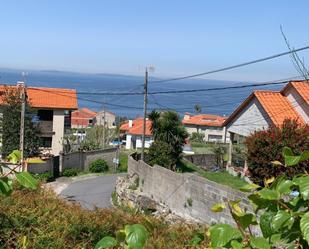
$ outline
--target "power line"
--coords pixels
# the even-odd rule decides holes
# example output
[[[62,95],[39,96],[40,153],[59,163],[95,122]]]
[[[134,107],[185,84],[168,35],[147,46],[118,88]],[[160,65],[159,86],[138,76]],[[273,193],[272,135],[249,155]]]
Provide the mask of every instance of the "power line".
[[[198,92],[213,91],[217,91],[233,89],[237,89],[255,87],[265,86],[272,85],[276,85],[285,84],[289,82],[289,81],[285,80],[287,81],[276,82],[258,83],[242,85],[223,87],[206,88],[196,89],[190,89],[180,90],[164,91],[160,91],[148,92],[149,95],[162,94],[174,94],[189,93]],[[110,96],[119,95],[119,96],[123,95],[127,96],[134,95],[144,95],[144,92],[78,92],[79,95],[99,95]],[[49,92],[53,92],[53,90],[47,90],[39,88],[31,87],[31,89],[40,90]],[[68,93],[64,91],[63,91],[63,93]],[[62,91],[57,91],[60,92]]]
[[[290,54],[309,49],[309,45],[307,46],[296,49],[290,50],[289,51],[277,54],[276,54],[262,58],[235,65],[222,68],[209,71],[201,73],[195,74],[179,77],[154,81],[150,81],[149,83],[160,83],[174,81],[180,80],[197,77],[206,75],[216,73],[233,69],[237,68],[242,67],[253,64],[258,63],[276,58],[284,56]]]

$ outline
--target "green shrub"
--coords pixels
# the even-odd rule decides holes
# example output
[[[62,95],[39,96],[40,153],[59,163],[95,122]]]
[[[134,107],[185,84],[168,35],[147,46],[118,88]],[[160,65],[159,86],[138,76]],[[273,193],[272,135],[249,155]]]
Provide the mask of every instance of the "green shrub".
[[[289,120],[285,120],[282,127],[271,127],[266,130],[256,132],[246,139],[248,165],[252,180],[257,183],[262,184],[265,178],[276,177],[282,174],[286,174],[290,178],[300,173],[302,173],[306,170],[309,171],[309,162],[307,161],[293,167],[286,168],[282,166],[272,164],[272,161],[283,161],[282,152],[284,146],[290,147],[295,154],[299,154],[304,151],[309,150],[308,136],[309,136],[309,125],[300,125],[295,121]]]
[[[62,176],[69,177],[77,176],[80,171],[78,169],[72,168],[67,168],[62,172]]]
[[[34,174],[33,175],[34,177],[39,180],[45,182],[51,182],[55,180],[55,178],[51,172],[44,172],[46,173]]]
[[[102,159],[98,159],[96,160],[91,162],[89,166],[89,171],[93,173],[100,173],[108,171],[108,165],[106,161]]]
[[[205,135],[204,133],[194,132],[190,135],[190,141],[195,142],[202,143],[204,141]]]

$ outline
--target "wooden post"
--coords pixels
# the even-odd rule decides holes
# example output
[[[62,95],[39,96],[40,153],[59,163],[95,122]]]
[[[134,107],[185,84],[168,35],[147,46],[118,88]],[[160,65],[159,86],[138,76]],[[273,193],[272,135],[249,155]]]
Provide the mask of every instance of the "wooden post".
[[[228,159],[227,168],[231,166],[232,164],[232,157],[233,147],[234,133],[230,132],[228,133],[230,133],[230,137],[229,148]]]

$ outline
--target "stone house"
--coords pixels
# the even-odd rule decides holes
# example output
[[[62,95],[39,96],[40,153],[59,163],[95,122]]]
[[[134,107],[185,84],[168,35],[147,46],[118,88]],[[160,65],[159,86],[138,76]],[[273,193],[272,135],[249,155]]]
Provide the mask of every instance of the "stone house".
[[[309,124],[309,82],[305,81],[291,81],[280,91],[255,91],[251,93],[229,117],[223,124],[226,128],[226,132],[230,137],[229,160],[229,165],[231,165],[232,159],[232,151],[233,143],[241,143],[248,136],[255,131],[266,129],[271,126],[281,126],[285,119],[294,119],[301,123]]]
[[[206,114],[192,115],[189,113],[185,113],[182,123],[186,128],[189,134],[191,135],[194,133],[200,133],[205,135],[204,140],[208,142],[224,142],[225,140],[225,128],[223,124],[226,119],[226,117],[218,116],[219,115]]]
[[[63,136],[71,130],[71,112],[77,109],[78,107],[76,90],[72,89],[33,87],[26,87],[25,91],[27,97],[27,101],[35,114],[34,119],[41,133],[39,134],[42,152],[47,154],[58,155],[63,149]],[[10,86],[0,85],[0,95],[4,94],[7,87],[15,88],[18,86]],[[23,82],[19,82],[18,85],[23,85]],[[0,105],[2,100],[0,98]]]

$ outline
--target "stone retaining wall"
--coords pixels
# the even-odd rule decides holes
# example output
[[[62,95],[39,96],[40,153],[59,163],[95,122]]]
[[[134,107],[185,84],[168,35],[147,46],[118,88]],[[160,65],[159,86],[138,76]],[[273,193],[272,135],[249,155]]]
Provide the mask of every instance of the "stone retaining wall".
[[[167,206],[175,214],[186,219],[196,220],[208,224],[221,222],[225,223],[234,224],[234,221],[227,210],[221,213],[215,213],[211,211],[211,207],[215,204],[225,202],[228,200],[241,200],[241,206],[250,210],[251,207],[245,194],[239,191],[234,190],[228,187],[208,180],[195,174],[183,173],[177,173],[160,166],[155,165],[153,167],[141,161],[137,161],[131,156],[129,156],[128,163],[128,178],[138,176],[139,182],[139,186],[138,187],[141,194]]]
[[[213,169],[217,167],[217,156],[214,154],[195,154],[193,155],[185,155],[184,158],[186,160],[206,170]]]

